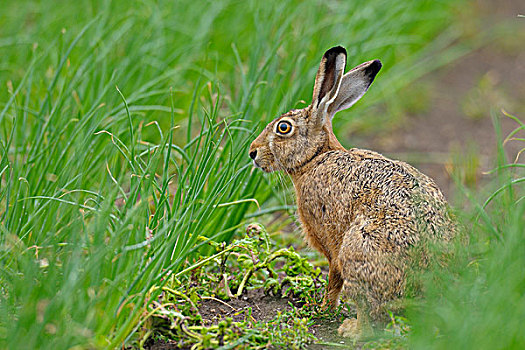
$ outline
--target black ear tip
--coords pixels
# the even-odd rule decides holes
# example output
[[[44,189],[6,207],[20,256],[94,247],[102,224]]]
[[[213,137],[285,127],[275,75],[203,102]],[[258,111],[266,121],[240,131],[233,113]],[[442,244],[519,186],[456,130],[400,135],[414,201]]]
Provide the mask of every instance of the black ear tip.
[[[375,60],[371,62],[366,69],[365,74],[373,78],[375,77],[382,67],[382,64],[380,60]]]
[[[336,56],[340,54],[345,54],[343,55],[347,56],[347,52],[345,48],[341,46],[336,46],[331,48],[325,52],[324,57]]]

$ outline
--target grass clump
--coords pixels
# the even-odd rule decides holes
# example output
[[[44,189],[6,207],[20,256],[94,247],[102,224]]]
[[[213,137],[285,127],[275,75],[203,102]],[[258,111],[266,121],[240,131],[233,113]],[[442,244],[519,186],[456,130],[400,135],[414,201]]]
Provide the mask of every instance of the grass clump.
[[[525,265],[525,242],[523,235],[525,231],[525,204],[523,200],[525,193],[522,184],[525,180],[523,173],[524,164],[518,162],[506,163],[502,141],[500,144],[498,166],[491,172],[496,175],[497,188],[481,206],[477,199],[473,199],[475,211],[472,218],[464,220],[469,238],[469,244],[459,248],[457,259],[443,270],[432,271],[430,280],[434,282],[427,285],[426,299],[409,313],[413,324],[412,345],[417,348],[450,348],[495,349],[493,348],[520,349],[525,346],[525,336],[522,330],[525,312],[525,277],[523,273]],[[525,129],[525,125],[516,117],[507,115],[519,123],[518,128],[510,134],[506,140],[523,141],[515,135]]]

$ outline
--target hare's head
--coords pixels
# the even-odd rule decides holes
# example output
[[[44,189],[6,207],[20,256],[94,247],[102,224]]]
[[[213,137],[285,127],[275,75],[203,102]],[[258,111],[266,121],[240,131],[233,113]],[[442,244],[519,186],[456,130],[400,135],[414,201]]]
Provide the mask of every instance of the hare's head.
[[[382,66],[379,60],[369,61],[356,67],[344,74],[346,62],[346,50],[342,47],[338,46],[330,49],[325,53],[321,61],[314,85],[312,103],[304,109],[290,111],[270,122],[262,132],[253,142],[250,147],[249,154],[256,166],[267,172],[279,170],[285,170],[291,173],[298,170],[318,155],[329,150],[342,148],[333,133],[331,123],[333,117],[338,111],[347,109],[363,96]]]

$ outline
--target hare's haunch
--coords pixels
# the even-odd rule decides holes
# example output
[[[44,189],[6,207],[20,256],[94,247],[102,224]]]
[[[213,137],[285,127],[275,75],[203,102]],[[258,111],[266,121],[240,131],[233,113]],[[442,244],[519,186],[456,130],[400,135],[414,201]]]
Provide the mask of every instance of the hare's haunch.
[[[409,266],[425,266],[425,254],[415,255],[412,250],[424,246],[425,242],[436,243],[448,241],[454,235],[454,225],[448,213],[446,201],[434,181],[406,163],[389,159],[375,152],[358,149],[346,150],[337,140],[332,130],[332,118],[338,111],[347,109],[363,96],[381,68],[380,60],[369,61],[354,68],[345,74],[346,50],[339,46],[330,49],[324,54],[315,80],[312,103],[304,109],[291,111],[273,120],[251,144],[249,154],[256,166],[266,172],[283,170],[291,176],[297,197],[298,213],[306,239],[310,245],[324,254],[329,261],[329,280],[325,301],[331,307],[336,306],[342,289],[357,305],[357,319],[346,320],[338,331],[345,336],[360,337],[371,329],[370,319],[375,322],[384,318],[386,305],[404,295]]]

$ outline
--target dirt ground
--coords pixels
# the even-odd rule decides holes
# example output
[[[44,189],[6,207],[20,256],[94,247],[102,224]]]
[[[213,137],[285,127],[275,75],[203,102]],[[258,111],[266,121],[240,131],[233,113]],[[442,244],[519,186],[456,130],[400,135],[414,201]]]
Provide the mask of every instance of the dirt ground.
[[[278,312],[291,309],[290,303],[298,306],[300,300],[288,297],[282,298],[275,296],[266,295],[262,289],[256,290],[249,290],[239,299],[229,301],[227,304],[216,300],[207,300],[202,303],[199,310],[206,323],[216,323],[226,317],[231,317],[235,321],[242,321],[248,308],[251,308],[251,315],[255,320],[262,321],[269,320],[275,317]],[[322,341],[336,342],[340,344],[345,344],[348,340],[337,335],[337,331],[340,321],[323,319],[316,322],[310,327],[310,331]],[[309,349],[325,349],[324,345],[311,344]]]
[[[288,303],[295,303],[298,301],[290,298],[282,298],[275,296],[265,294],[263,289],[247,290],[240,298],[230,300],[226,302],[215,298],[210,298],[203,300],[199,306],[199,312],[203,319],[203,325],[208,326],[215,324],[228,317],[232,318],[233,322],[242,322],[250,311],[253,320],[262,321],[270,320],[276,316],[279,311],[283,311],[290,307]],[[156,342],[149,347],[150,350],[161,350],[178,349],[177,345],[164,342]]]
[[[215,324],[228,317],[235,322],[241,322],[245,320],[247,313],[251,314],[251,318],[255,321],[267,321],[273,319],[278,313],[287,310],[291,310],[290,303],[299,307],[300,300],[289,297],[282,298],[278,296],[269,295],[265,293],[263,289],[258,289],[254,290],[247,290],[240,298],[230,300],[226,302],[218,299],[210,298],[203,300],[199,306],[199,311],[203,319],[203,324],[207,326]],[[310,332],[317,336],[321,342],[324,341],[336,342],[340,344],[348,343],[348,339],[338,336],[337,331],[340,321],[323,319],[315,322],[310,328]],[[164,350],[179,349],[176,344],[160,341],[162,342],[155,342],[147,348],[151,350]],[[328,348],[324,344],[312,344],[308,347],[315,350]],[[343,315],[348,316],[344,310]]]
[[[251,317],[256,320],[260,321],[271,320],[279,311],[283,311],[289,307],[288,302],[296,303],[296,300],[288,298],[281,298],[277,296],[266,295],[261,288],[256,290],[249,290],[242,295],[239,299],[232,299],[226,303],[219,300],[208,299],[203,302],[199,309],[204,321],[205,325],[214,324],[227,317],[231,317],[234,322],[240,322],[244,320],[247,311],[251,307]]]

